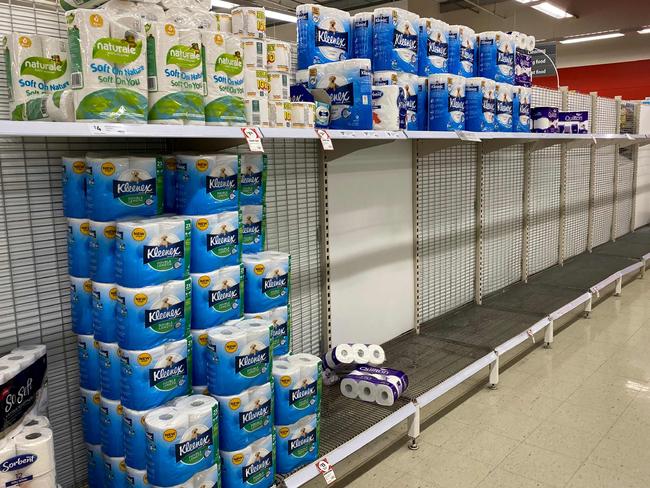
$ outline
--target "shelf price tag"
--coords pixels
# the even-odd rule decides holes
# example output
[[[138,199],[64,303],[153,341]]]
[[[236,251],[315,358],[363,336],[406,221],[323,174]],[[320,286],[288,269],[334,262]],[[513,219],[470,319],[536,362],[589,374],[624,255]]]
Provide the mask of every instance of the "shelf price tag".
[[[334,150],[332,141],[327,131],[322,129],[316,129],[315,131],[321,142],[324,151],[330,151]]]
[[[244,127],[241,129],[247,142],[250,152],[264,152],[262,144],[262,137],[260,133],[257,128],[251,127]]]
[[[473,132],[463,131],[457,130],[459,131],[455,131],[457,135],[461,141],[470,142],[481,142],[481,140],[478,134]]]
[[[533,344],[537,343],[536,342],[532,329],[528,329],[527,332],[527,334],[530,338]]]
[[[328,462],[327,458],[323,458],[319,460],[315,463],[318,470],[323,476],[327,484],[328,485],[334,482],[336,478],[333,468]]]
[[[125,125],[121,124],[108,124],[94,123],[90,125],[90,131],[92,135],[123,135],[127,134],[127,129]]]

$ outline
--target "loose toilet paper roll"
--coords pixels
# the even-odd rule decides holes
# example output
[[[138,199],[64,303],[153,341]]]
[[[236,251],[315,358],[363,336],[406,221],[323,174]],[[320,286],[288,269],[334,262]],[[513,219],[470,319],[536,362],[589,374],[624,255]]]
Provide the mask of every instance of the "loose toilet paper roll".
[[[448,68],[449,44],[448,36],[449,32],[449,25],[442,21],[431,18],[419,18],[419,37],[418,41],[419,53],[419,68],[418,73],[423,76],[434,74],[447,72]]]
[[[245,205],[240,208],[240,220],[242,224],[242,250],[243,254],[248,254],[262,251],[265,246],[266,225],[265,210],[265,205]]]
[[[254,480],[258,486],[264,487],[268,487],[272,486],[275,472],[274,453],[274,443],[273,436],[268,436],[251,444],[244,449],[236,451],[220,451],[221,457],[223,462],[222,471],[222,480],[223,486],[245,486],[251,484]]]
[[[371,365],[380,365],[384,363],[386,359],[386,356],[384,350],[381,346],[374,344],[367,345],[369,356],[368,363]]]
[[[268,72],[269,88],[269,101],[288,101],[290,97],[289,88],[289,76],[287,73],[275,72]]]
[[[123,408],[122,421],[122,435],[124,442],[124,453],[126,464],[136,469],[146,469],[146,436],[144,419],[151,410],[139,411]]]
[[[467,130],[478,132],[491,132],[495,130],[496,103],[495,98],[495,92],[496,86],[494,81],[486,78],[478,77],[466,78],[466,101],[465,105],[466,113],[465,121]]]
[[[417,55],[418,47],[418,24],[419,16],[406,10],[388,7],[374,9],[374,17],[373,34],[374,38],[373,49],[373,66],[375,70],[397,70],[408,73],[417,73],[418,63]]]
[[[31,464],[23,467],[21,471],[23,476],[39,476],[44,475],[54,470],[55,466],[53,434],[49,428],[42,428],[20,433],[14,437],[17,456],[28,455],[35,455],[35,461]]]
[[[266,36],[266,17],[264,8],[250,7],[236,7],[231,10],[232,20],[232,32],[239,35],[243,38],[253,38],[264,39]]]
[[[441,74],[443,75],[432,75],[428,77],[429,100],[429,130],[445,131],[458,130],[463,130],[465,126],[465,79],[459,76]]]
[[[120,457],[124,456],[124,449],[122,427],[122,407],[119,400],[110,400],[102,396],[100,400],[100,433],[102,448],[102,452],[107,455],[114,457]]]
[[[92,281],[86,278],[70,276],[70,290],[71,312],[72,331],[77,334],[83,334],[88,335],[93,333],[92,320]]]
[[[254,254],[244,255],[242,258],[247,286],[245,288],[245,310],[249,313],[256,313],[276,307],[287,305],[290,287],[290,271],[291,267],[290,256],[286,253],[267,251]]]
[[[120,361],[119,348],[117,343],[98,342],[99,371],[100,383],[100,389],[104,398],[112,400],[119,400],[121,391]]]
[[[21,366],[17,363],[13,363],[1,361],[0,364],[0,384],[4,385],[6,383],[17,375],[21,372]]]
[[[116,305],[118,297],[116,285],[112,283],[101,283],[93,281],[92,284],[92,318],[94,338],[103,342],[117,342],[117,330],[115,320]]]
[[[361,12],[354,15],[352,19],[353,33],[352,54],[351,58],[359,58],[372,59],[373,41],[373,16],[372,12]]]
[[[228,211],[215,214],[191,217],[192,224],[191,233],[191,270],[196,273],[209,272],[225,266],[232,266],[239,263],[241,248],[239,215],[237,211]]]
[[[347,377],[343,378],[340,382],[340,388],[341,394],[347,398],[354,399],[358,397],[360,388],[359,382],[353,377]]]
[[[295,128],[314,128],[315,124],[315,118],[316,104],[313,102],[291,102],[292,110],[292,126]]]
[[[274,40],[272,41],[267,41],[267,69],[272,72],[281,72],[288,73],[291,66],[291,47],[289,43],[281,41]]]
[[[101,437],[100,428],[101,424],[100,411],[100,405],[101,399],[99,391],[80,388],[81,393],[80,397],[81,405],[81,420],[82,424],[84,441],[93,444],[101,444]]]
[[[217,24],[217,31],[224,33],[232,33],[232,17],[230,14],[222,13],[212,13],[215,17]]]
[[[86,219],[78,219],[68,218],[68,270],[70,275],[79,276],[89,276],[89,221]]]
[[[220,325],[229,320],[240,318],[242,314],[243,275],[241,265],[224,267],[208,273],[191,273],[192,285],[192,328],[202,328]]]
[[[244,77],[244,95],[247,99],[252,98],[264,99],[268,100],[269,94],[269,87],[268,72],[264,69],[243,69]]]
[[[406,128],[405,119],[406,114],[405,95],[403,87],[398,85],[389,85],[383,86],[373,86],[372,96],[373,110],[373,129],[378,130],[385,130],[396,131]]]
[[[513,132],[513,86],[509,84],[497,82],[495,85],[495,98],[496,102],[495,129],[498,132]]]
[[[247,313],[243,316],[247,319],[253,318],[270,321],[272,325],[271,328],[271,347],[274,358],[278,359],[283,355],[287,355],[291,349],[291,330],[290,307],[288,306],[274,308],[264,312],[252,313]]]
[[[64,214],[66,217],[77,218],[82,218],[86,217],[85,201],[86,199],[86,166],[84,157],[66,156],[62,156],[62,190]]]
[[[297,29],[298,69],[306,69],[315,64],[324,64],[347,59],[352,57],[352,30],[350,13],[316,4],[303,4],[296,7]]]
[[[258,98],[246,98],[244,102],[245,106],[247,125],[261,127],[270,127],[269,117],[268,97],[261,98],[257,97]]]
[[[112,457],[105,454],[103,454],[104,468],[104,478],[106,486],[126,486],[127,479],[126,466],[124,457]]]
[[[364,344],[357,343],[352,345],[352,353],[354,360],[355,364],[368,364],[370,357],[368,346]]]
[[[269,124],[271,128],[292,128],[292,103],[288,101],[269,101]]]
[[[95,341],[93,335],[77,335],[77,346],[79,365],[80,384],[82,388],[93,390],[100,390],[99,364],[99,357],[98,350],[99,346]]]
[[[341,365],[352,364],[355,360],[354,352],[351,344],[339,344],[327,352],[323,358],[324,367],[332,370],[337,369]]]
[[[239,200],[240,205],[260,205],[264,203],[266,192],[267,166],[267,157],[265,154],[253,153],[247,153],[240,156],[241,163],[240,166],[239,183],[238,184],[240,193]]]
[[[241,42],[243,53],[244,69],[253,70],[267,70],[267,56],[268,58],[267,43],[265,39],[242,39]]]
[[[105,283],[113,283],[115,280],[115,244],[116,222],[102,222],[91,220],[89,222],[89,276],[93,281]]]
[[[285,473],[289,473],[302,466],[313,462],[318,458],[319,436],[319,419],[317,415],[309,415],[290,425],[277,425],[276,428],[276,471],[281,474]]]
[[[261,438],[271,434],[273,426],[273,411],[272,407],[273,395],[271,384],[267,383],[261,386],[253,387],[231,396],[216,396],[220,406],[219,421],[219,445],[221,449],[230,451],[244,448],[249,444]]]

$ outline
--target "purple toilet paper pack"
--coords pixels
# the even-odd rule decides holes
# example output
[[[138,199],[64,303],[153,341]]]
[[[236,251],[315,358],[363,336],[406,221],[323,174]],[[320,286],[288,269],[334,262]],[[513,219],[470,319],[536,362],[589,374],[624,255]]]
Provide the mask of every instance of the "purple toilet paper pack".
[[[558,125],[560,133],[571,134],[585,134],[589,132],[589,113],[586,111],[575,111],[571,112],[559,112],[558,117]]]
[[[533,133],[558,133],[558,122],[559,110],[554,107],[536,107],[531,109],[531,116],[533,124]]]
[[[369,366],[359,366],[341,381],[341,391],[343,395],[349,398],[358,398],[364,401],[376,403],[383,406],[392,406],[408,387],[408,377],[404,372],[388,368],[384,368]]]

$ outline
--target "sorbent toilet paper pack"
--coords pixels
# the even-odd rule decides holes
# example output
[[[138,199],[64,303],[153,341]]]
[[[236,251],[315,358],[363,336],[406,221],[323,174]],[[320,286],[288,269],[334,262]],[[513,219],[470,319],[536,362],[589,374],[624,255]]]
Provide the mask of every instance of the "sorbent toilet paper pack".
[[[101,436],[102,452],[106,455],[114,457],[120,457],[124,456],[124,449],[122,431],[122,407],[119,400],[111,400],[103,397],[100,398],[100,430]]]
[[[112,400],[119,400],[121,393],[120,360],[119,347],[117,343],[107,343],[98,341],[99,368],[100,382],[100,390],[103,397]]]
[[[288,355],[286,360],[274,361],[273,367],[274,393],[275,397],[274,410],[275,425],[286,425],[294,423],[304,416],[319,412],[322,393],[322,363],[319,357],[308,354]]]
[[[77,347],[79,366],[80,386],[85,389],[92,390],[99,390],[100,386],[99,374],[98,351],[98,345],[95,341],[93,335],[77,335]]]
[[[92,320],[94,337],[97,341],[106,342],[117,342],[116,311],[116,306],[118,298],[117,289],[115,283],[103,283],[92,281]]]
[[[244,319],[257,319],[266,320],[271,322],[271,347],[273,356],[287,355],[291,350],[291,322],[290,305],[286,306],[278,307],[262,312],[254,313],[244,313]]]
[[[352,57],[352,39],[351,18],[349,13],[344,11],[319,5],[303,4],[296,7],[297,25],[298,55],[298,69],[306,69],[315,64],[322,64],[345,60]]]
[[[275,436],[271,435],[256,441],[243,449],[235,451],[220,451],[223,464],[222,469],[222,482],[224,487],[243,488],[247,487],[264,488],[269,488],[274,484],[275,466]]]
[[[115,245],[116,221],[102,222],[91,220],[89,222],[89,275],[92,280],[105,283],[113,283],[115,280]]]
[[[372,64],[374,70],[395,70],[407,73],[418,73],[418,28],[419,15],[402,9],[389,7],[382,7],[374,10],[373,37],[373,57]]]
[[[92,317],[92,284],[91,280],[85,277],[80,277],[70,276],[70,291],[71,313],[72,331],[77,334],[89,335],[93,334]]]
[[[62,190],[64,216],[72,218],[86,218],[86,213],[85,203],[86,197],[86,165],[84,157],[62,156]]]
[[[93,444],[101,444],[100,425],[100,392],[96,390],[91,390],[80,388],[81,393],[80,397],[81,403],[81,418],[84,441]]]
[[[192,285],[192,328],[207,328],[217,326],[229,320],[240,318],[243,314],[242,299],[244,285],[242,268],[240,264],[233,266],[229,266],[205,273],[191,273]]]
[[[253,254],[247,254],[242,257],[246,284],[244,288],[244,305],[246,313],[256,313],[287,305],[290,291],[290,256],[286,253],[270,251]]]
[[[122,436],[124,440],[124,455],[127,466],[140,470],[146,469],[146,436],[144,419],[151,410],[137,411],[126,408],[122,408]]]
[[[315,462],[318,457],[320,434],[320,428],[318,415],[308,415],[289,425],[285,424],[280,424],[276,425],[276,471],[280,474],[289,473],[303,465]]]
[[[198,216],[192,216],[191,243],[191,260],[190,269],[195,273],[210,272],[223,267],[238,265],[241,253],[241,229],[239,221],[239,213],[235,211],[228,211],[210,215]]]
[[[70,275],[77,276],[89,276],[89,244],[90,240],[89,231],[89,221],[86,219],[67,218],[68,228],[67,238],[68,250],[68,271]]]
[[[271,383],[250,388],[234,395],[226,396],[216,396],[220,406],[219,425],[219,444],[221,449],[232,451],[244,448],[251,443],[261,438],[271,434],[273,427],[273,389]]]

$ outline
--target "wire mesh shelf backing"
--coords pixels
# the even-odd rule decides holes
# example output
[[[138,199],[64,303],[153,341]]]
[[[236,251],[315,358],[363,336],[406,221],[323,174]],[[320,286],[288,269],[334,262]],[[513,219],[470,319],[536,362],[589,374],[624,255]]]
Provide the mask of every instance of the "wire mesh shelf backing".
[[[601,149],[596,149],[594,189],[593,214],[593,246],[597,246],[611,240],[614,202],[614,185],[616,150],[616,146],[609,146]],[[599,133],[617,133],[616,110],[616,100],[599,97],[597,101],[596,125],[595,131]]]
[[[631,231],[632,227],[635,174],[634,176],[636,166],[635,159],[638,158],[638,148],[634,146],[620,149],[618,155],[618,167],[616,197],[616,213],[614,235],[615,238],[621,237]],[[636,132],[637,121],[636,120],[636,104],[627,102],[622,105],[622,117],[620,131],[621,133],[632,134]]]
[[[443,150],[417,160],[417,202],[419,266],[419,281],[420,299],[418,315],[424,322],[474,300],[475,242],[476,148],[472,145],[464,145]]]

